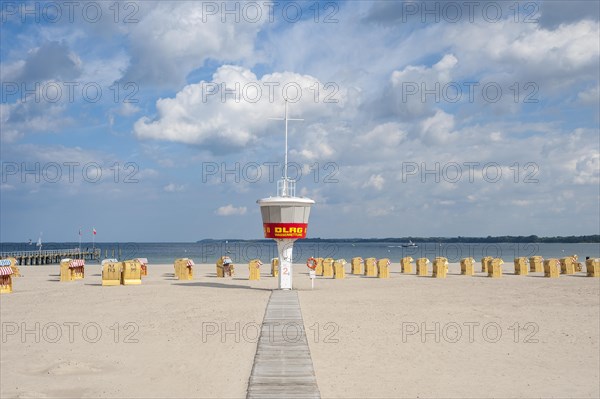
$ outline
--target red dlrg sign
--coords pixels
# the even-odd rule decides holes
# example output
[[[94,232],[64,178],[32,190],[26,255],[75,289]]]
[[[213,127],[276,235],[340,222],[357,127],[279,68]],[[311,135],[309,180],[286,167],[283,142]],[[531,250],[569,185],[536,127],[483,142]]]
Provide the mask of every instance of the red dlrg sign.
[[[263,223],[264,233],[265,238],[282,239],[291,239],[305,238],[307,231],[307,224],[303,223]]]

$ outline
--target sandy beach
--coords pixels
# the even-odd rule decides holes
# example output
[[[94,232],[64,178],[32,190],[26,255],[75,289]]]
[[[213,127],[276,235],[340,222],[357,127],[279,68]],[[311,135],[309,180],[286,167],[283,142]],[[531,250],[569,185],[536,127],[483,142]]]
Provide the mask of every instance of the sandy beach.
[[[295,265],[294,285],[297,289],[320,393],[324,398],[377,397],[600,397],[600,280],[581,273],[556,279],[543,278],[541,272],[519,277],[513,274],[512,263],[506,262],[502,279],[486,278],[482,272],[473,277],[459,276],[459,264],[451,264],[446,280],[400,274],[400,264],[392,263],[390,280],[349,275],[343,280],[318,278],[312,291],[305,265]],[[196,265],[193,281],[177,281],[173,276],[173,265],[151,265],[141,286],[101,287],[100,265],[86,265],[86,279],[67,283],[58,282],[59,266],[21,266],[22,278],[14,278],[14,293],[0,296],[2,333],[0,362],[1,398],[35,397],[244,397],[254,358],[258,333],[271,290],[277,287],[276,279],[268,276],[270,265],[262,265],[261,281],[248,281],[248,265],[237,264],[235,278],[217,279],[214,265]]]

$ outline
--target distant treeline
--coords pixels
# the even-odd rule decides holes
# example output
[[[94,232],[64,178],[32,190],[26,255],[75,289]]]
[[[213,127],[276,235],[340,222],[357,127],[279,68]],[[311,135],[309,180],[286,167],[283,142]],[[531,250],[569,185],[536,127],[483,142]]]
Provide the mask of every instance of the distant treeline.
[[[302,240],[305,242],[322,242],[327,243],[331,242],[340,243],[405,243],[409,242],[409,240],[415,243],[429,243],[433,242],[444,243],[600,243],[600,235],[569,236],[539,237],[535,235],[527,236],[508,236],[466,237],[462,236],[454,237],[409,237],[387,238],[370,238],[366,239],[362,238],[339,239],[331,238],[309,238]],[[270,240],[253,240],[231,239],[228,242],[259,241],[272,241]],[[205,242],[221,242],[226,240],[216,240],[209,239],[197,241],[200,243]]]

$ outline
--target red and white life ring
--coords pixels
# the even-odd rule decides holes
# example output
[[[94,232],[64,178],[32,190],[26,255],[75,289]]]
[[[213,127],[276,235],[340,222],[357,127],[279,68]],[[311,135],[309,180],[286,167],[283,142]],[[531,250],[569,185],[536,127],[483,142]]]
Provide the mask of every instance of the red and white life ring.
[[[306,264],[310,269],[315,270],[317,265],[317,262],[315,258],[314,257],[310,257],[307,261]]]

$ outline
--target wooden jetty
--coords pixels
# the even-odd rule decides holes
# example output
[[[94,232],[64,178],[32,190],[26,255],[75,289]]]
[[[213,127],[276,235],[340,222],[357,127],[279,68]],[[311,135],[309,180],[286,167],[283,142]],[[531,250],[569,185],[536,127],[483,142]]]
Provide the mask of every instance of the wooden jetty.
[[[41,250],[35,251],[12,251],[0,252],[0,258],[5,258],[12,257],[17,259],[19,265],[31,265],[54,264],[60,263],[61,259],[68,258],[75,259],[98,260],[101,254],[101,250],[98,248],[82,250],[76,249]]]
[[[307,339],[305,334],[303,321],[297,292],[290,290],[274,290],[271,295],[265,314],[247,392],[247,399],[273,399],[277,398],[320,399],[320,394],[315,375]]]

